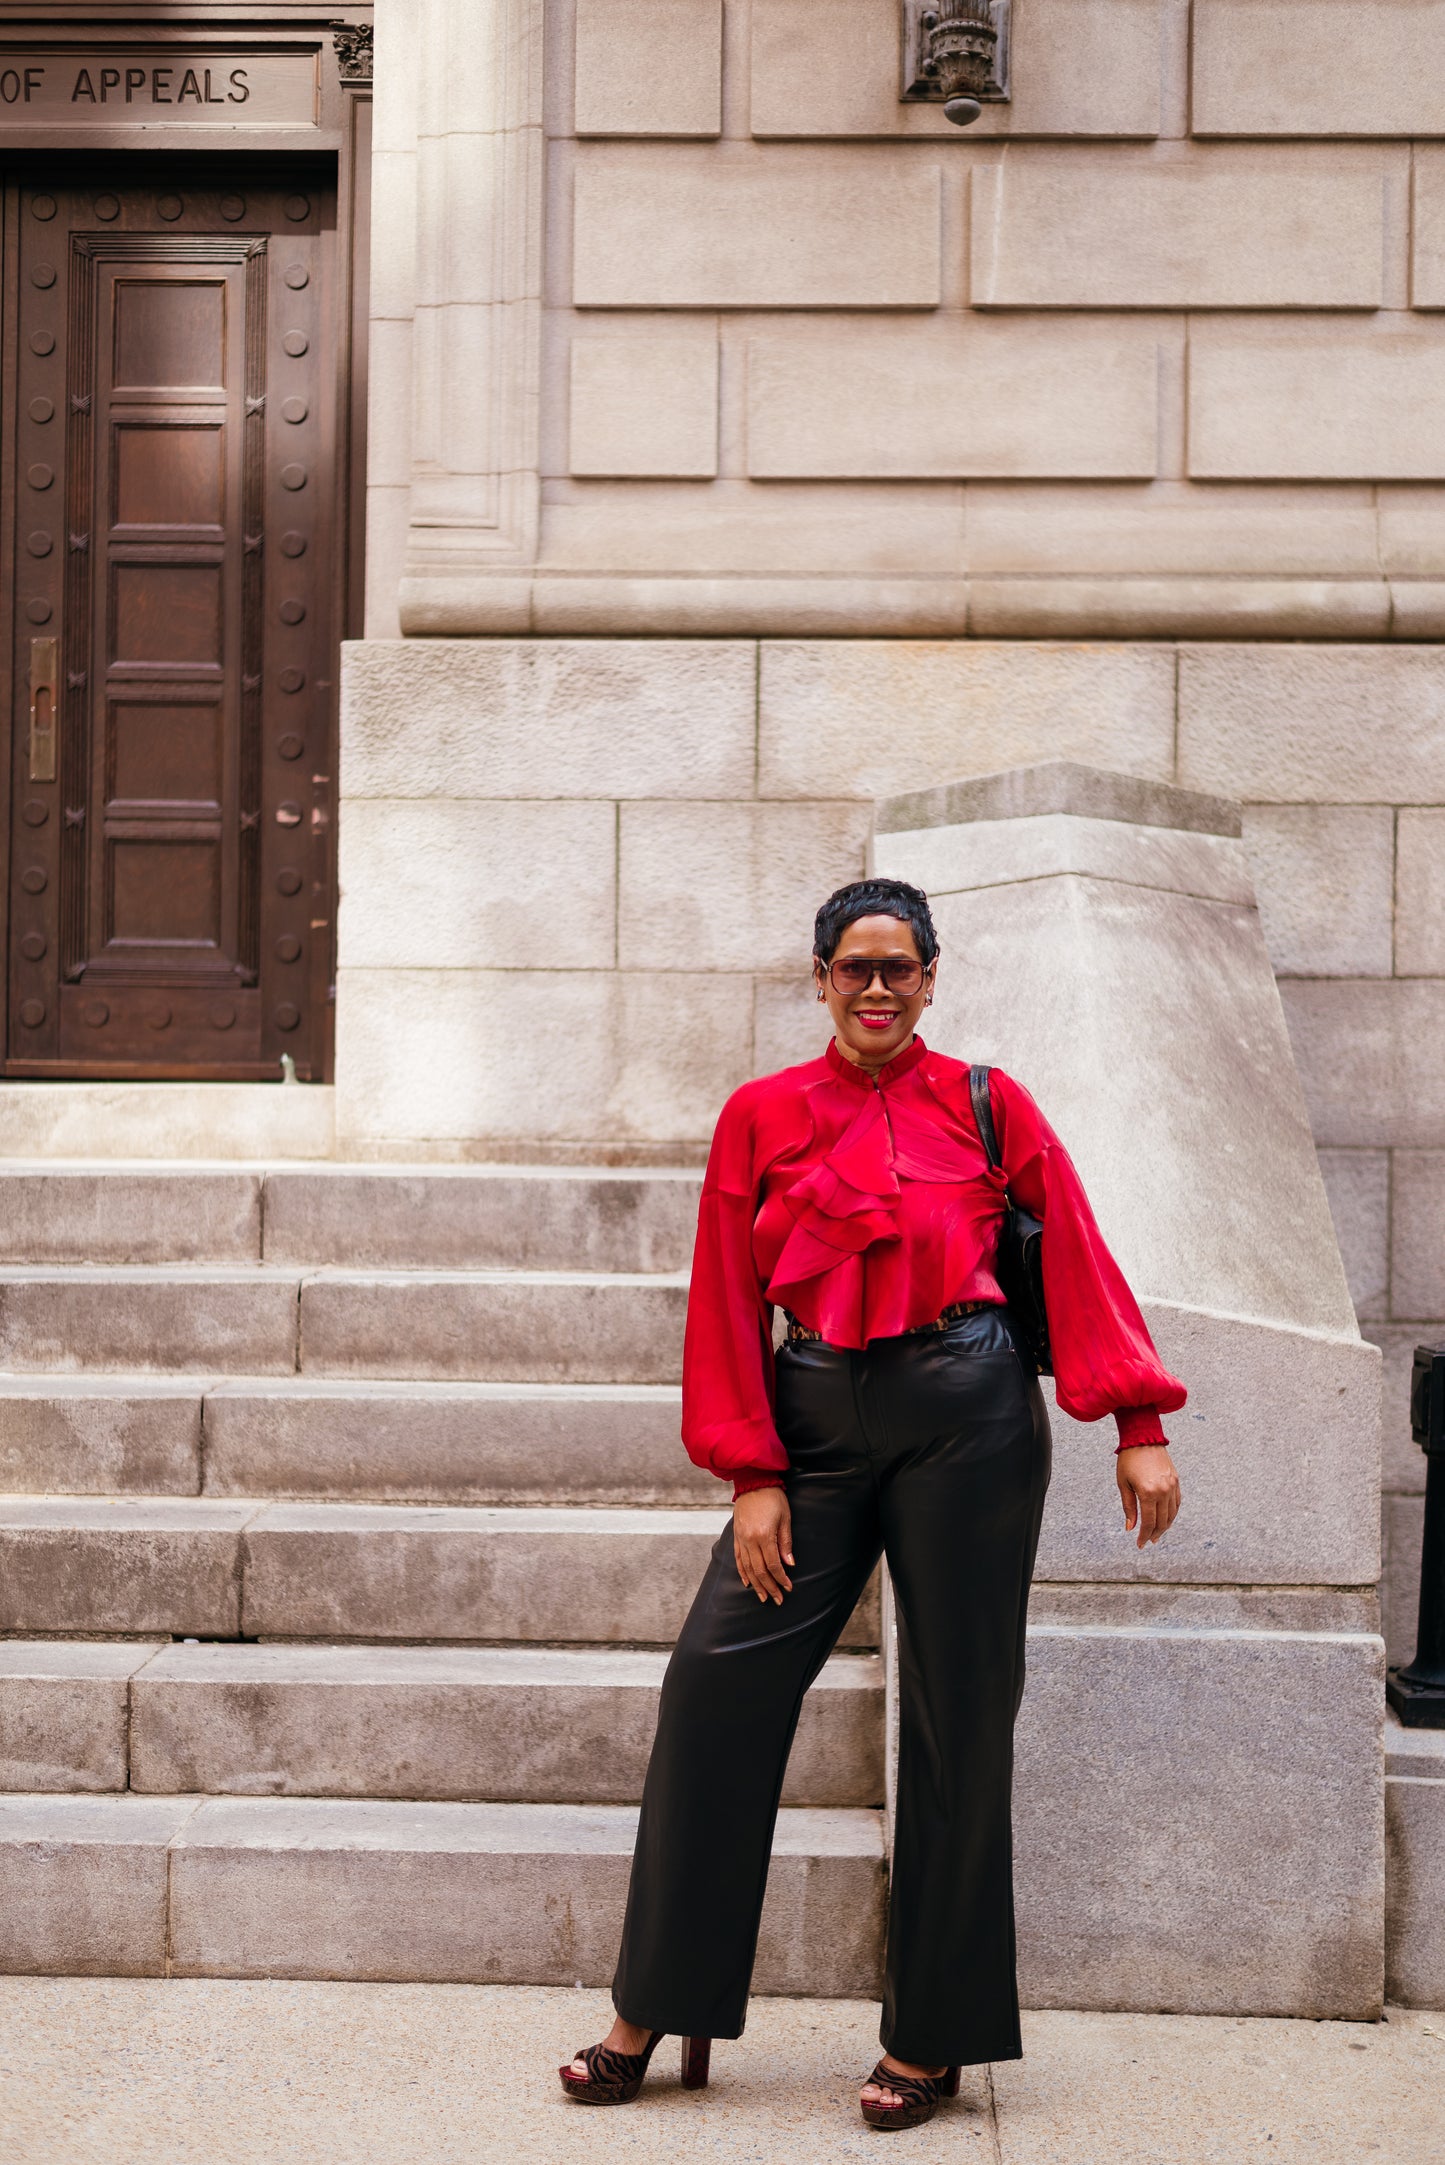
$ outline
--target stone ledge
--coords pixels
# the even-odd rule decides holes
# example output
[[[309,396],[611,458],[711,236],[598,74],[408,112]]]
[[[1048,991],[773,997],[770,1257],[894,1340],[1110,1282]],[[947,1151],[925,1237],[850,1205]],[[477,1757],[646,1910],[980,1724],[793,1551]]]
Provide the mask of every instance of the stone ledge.
[[[1242,835],[1241,807],[1233,800],[1070,760],[1052,760],[950,782],[882,799],[877,808],[876,831],[917,830],[967,823],[1014,820],[1059,814],[1146,827],[1238,838]]]

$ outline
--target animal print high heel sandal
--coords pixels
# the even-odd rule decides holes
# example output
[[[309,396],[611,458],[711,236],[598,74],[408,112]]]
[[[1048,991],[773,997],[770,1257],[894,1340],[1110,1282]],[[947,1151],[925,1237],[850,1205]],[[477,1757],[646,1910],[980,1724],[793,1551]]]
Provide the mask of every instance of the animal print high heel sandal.
[[[584,2077],[576,2074],[570,2064],[558,2068],[564,2092],[576,2102],[595,2105],[618,2105],[632,2102],[638,2094],[655,2048],[666,2033],[653,2031],[642,2053],[628,2055],[599,2044],[579,2051],[576,2057],[584,2061],[589,2073]],[[681,2040],[682,2052],[681,2078],[684,2089],[702,2089],[708,2084],[711,2038],[684,2036]]]
[[[860,2108],[864,2121],[873,2128],[889,2130],[908,2128],[923,2124],[932,2118],[942,2096],[958,2096],[960,2085],[960,2067],[948,2067],[937,2077],[912,2077],[903,2075],[880,2061],[866,2082],[893,2093],[902,2101],[897,2105],[885,2105],[860,2099]]]

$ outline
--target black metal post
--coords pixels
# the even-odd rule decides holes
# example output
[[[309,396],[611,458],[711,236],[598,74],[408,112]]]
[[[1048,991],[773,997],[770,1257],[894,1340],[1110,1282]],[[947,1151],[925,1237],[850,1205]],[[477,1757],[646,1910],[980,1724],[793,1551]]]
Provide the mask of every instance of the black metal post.
[[[1408,1666],[1388,1672],[1387,1701],[1405,1726],[1445,1729],[1445,1348],[1416,1347],[1411,1384],[1411,1431],[1427,1455],[1427,1478],[1416,1655]]]

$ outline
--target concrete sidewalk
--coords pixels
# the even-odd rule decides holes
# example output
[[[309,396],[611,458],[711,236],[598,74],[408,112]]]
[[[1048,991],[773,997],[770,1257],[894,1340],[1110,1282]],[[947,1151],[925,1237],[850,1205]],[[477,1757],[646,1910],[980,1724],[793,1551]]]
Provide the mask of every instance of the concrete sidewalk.
[[[606,2026],[607,2000],[599,1992],[484,1987],[0,1978],[0,2156],[10,2165],[613,2165],[611,2161],[736,2161],[736,2165],[825,2165],[880,2156],[880,2140],[856,2116],[857,2083],[876,2058],[877,2006],[858,2002],[755,2000],[745,2040],[715,2048],[713,2087],[700,2096],[679,2089],[675,2045],[662,2045],[642,2101],[615,2112],[586,2111],[562,2099],[552,2068]],[[1275,2165],[1445,2165],[1445,2016],[1392,2009],[1382,2026],[1278,2020],[1048,2013],[1026,2016],[1026,2060],[966,2075],[964,2095],[893,2151],[922,2165],[1229,2165],[1259,2159]]]

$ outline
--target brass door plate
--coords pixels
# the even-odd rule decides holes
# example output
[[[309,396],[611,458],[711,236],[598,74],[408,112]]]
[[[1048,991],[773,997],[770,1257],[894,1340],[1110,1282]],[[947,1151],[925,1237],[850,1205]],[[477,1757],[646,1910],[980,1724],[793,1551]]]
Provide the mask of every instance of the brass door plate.
[[[57,774],[57,711],[58,639],[54,636],[32,637],[30,648],[29,776],[30,782],[54,782]]]

